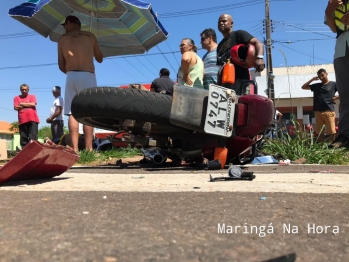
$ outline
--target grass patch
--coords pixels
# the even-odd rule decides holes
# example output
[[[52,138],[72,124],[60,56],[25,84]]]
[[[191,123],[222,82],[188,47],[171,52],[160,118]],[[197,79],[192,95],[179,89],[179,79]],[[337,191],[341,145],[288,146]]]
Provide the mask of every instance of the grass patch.
[[[280,159],[290,159],[292,162],[300,158],[305,158],[307,164],[318,164],[341,165],[349,164],[349,151],[344,149],[333,149],[328,147],[329,143],[328,142],[322,143],[318,142],[311,132],[307,132],[302,129],[298,123],[296,123],[295,135],[292,137],[287,134],[280,139],[268,139],[263,146],[262,150],[263,154],[268,155],[272,155]]]
[[[85,151],[81,151],[79,152],[80,158],[78,162],[78,164],[87,164],[93,162],[102,162],[107,160],[124,158],[137,156],[142,155],[141,151],[139,149],[135,148],[127,147],[123,147],[125,148],[114,148],[110,150],[104,151],[91,151],[93,152]]]

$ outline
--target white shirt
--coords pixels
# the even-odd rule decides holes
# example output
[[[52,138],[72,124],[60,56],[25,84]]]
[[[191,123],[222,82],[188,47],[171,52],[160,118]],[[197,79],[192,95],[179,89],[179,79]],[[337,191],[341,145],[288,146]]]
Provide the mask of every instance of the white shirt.
[[[275,112],[275,119],[276,121],[278,117],[278,113],[279,115],[280,113],[277,109]]]
[[[62,109],[61,114],[54,118],[53,120],[63,120],[63,104],[64,102],[62,97],[60,96],[56,98],[53,103],[50,111],[50,118],[56,111],[58,106],[62,107]]]

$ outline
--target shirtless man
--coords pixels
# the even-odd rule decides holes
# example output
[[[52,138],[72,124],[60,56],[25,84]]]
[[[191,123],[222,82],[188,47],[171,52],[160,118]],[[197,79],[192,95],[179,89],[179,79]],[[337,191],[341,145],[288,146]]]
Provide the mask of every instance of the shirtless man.
[[[103,55],[100,49],[95,36],[89,32],[81,30],[81,22],[76,16],[67,16],[63,25],[66,33],[60,36],[58,43],[58,64],[61,71],[67,75],[65,93],[64,99],[65,103],[64,108],[64,114],[69,116],[68,123],[68,127],[72,142],[72,146],[75,151],[78,151],[79,125],[71,113],[71,104],[74,96],[84,89],[97,86],[93,58],[100,63],[103,61]],[[88,152],[93,150],[92,144],[93,136],[93,127],[83,125],[83,129],[85,141],[85,148]]]

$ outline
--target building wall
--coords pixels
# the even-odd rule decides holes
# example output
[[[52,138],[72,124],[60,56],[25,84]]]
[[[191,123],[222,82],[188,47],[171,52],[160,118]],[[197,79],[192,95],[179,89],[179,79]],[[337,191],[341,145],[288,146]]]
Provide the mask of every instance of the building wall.
[[[316,76],[317,71],[322,68],[326,70],[331,81],[335,81],[335,77],[333,64],[322,64],[318,65],[313,65],[301,66],[273,68],[273,73],[275,76],[274,80],[275,102],[275,107],[282,113],[290,113],[292,107],[297,119],[298,123],[303,123],[303,112],[312,110],[313,100],[313,92],[301,89],[302,85],[308,81],[313,77]],[[267,73],[265,69],[264,71],[260,73],[251,71],[251,74],[257,83],[258,85],[258,94],[267,97]],[[335,104],[336,118],[339,119],[339,106],[340,100]]]

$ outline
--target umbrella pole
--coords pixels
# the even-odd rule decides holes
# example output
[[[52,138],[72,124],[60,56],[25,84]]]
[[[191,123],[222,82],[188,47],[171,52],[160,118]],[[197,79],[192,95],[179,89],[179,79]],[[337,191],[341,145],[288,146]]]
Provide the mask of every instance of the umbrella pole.
[[[94,7],[96,4],[96,0],[91,0],[92,2],[91,7],[92,5],[92,9],[90,15],[91,15],[90,18],[90,26],[89,31],[92,32],[92,28],[93,18],[95,16]]]

